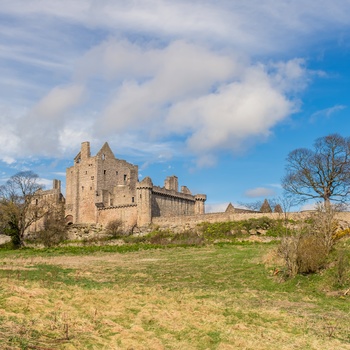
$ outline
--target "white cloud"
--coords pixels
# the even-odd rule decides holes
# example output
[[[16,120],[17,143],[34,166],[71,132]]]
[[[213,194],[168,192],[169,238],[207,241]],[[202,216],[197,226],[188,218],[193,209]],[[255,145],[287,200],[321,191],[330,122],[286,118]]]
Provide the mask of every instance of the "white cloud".
[[[117,90],[116,94],[112,97],[103,114],[103,119],[98,121],[96,126],[101,132],[112,129],[120,133],[131,127],[135,129],[152,129],[152,135],[158,128],[147,128],[147,123],[159,122],[161,127],[164,116],[172,105],[182,100],[200,96],[215,86],[215,84],[221,83],[230,78],[233,70],[237,69],[236,62],[226,56],[218,54],[199,46],[181,41],[176,41],[162,49],[149,49],[135,48],[135,44],[121,47],[112,43],[109,48],[114,47],[103,51],[103,60],[119,62],[113,66],[106,65],[107,74],[111,77],[110,71],[117,75],[122,70],[121,74],[130,73]],[[93,65],[101,60],[98,55]],[[164,129],[158,129],[160,133],[164,134]],[[144,67],[139,69],[134,67]]]
[[[272,196],[276,194],[274,190],[269,188],[262,187],[258,187],[256,188],[250,189],[246,191],[244,193],[246,197],[252,198],[263,197],[267,197]]]
[[[292,113],[297,105],[273,85],[274,76],[271,76],[265,71],[263,65],[242,67],[243,74],[232,77],[232,82],[220,86],[217,91],[205,94],[197,98],[186,100],[175,105],[170,110],[166,122],[170,131],[189,134],[188,141],[189,149],[198,154],[210,152],[223,149],[230,150],[234,152],[242,149],[249,139],[260,140],[269,136],[273,127]]]
[[[53,182],[52,179],[39,178],[37,182],[39,182],[37,183],[44,187],[44,189],[48,190],[52,189]]]
[[[224,149],[239,151],[249,138],[258,140],[268,137],[273,127],[297,109],[297,102],[288,98],[288,92],[304,88],[307,76],[303,61],[298,59],[286,62],[279,62],[271,71],[270,67],[262,64],[252,65],[242,57],[221,53],[216,53],[207,48],[182,41],[176,41],[162,48],[144,47],[124,41],[119,42],[111,40],[91,50],[81,62],[80,78],[89,79],[89,76],[101,75],[109,80],[117,79],[116,92],[111,96],[101,118],[97,118],[93,130],[97,130],[96,137],[107,137],[114,132],[118,134],[142,131],[141,138],[154,140],[176,134],[185,136],[189,151],[200,157],[198,163],[202,165],[212,165],[216,162],[213,152]]]
[[[205,212],[208,213],[214,213],[225,212],[226,209],[229,204],[228,202],[223,202],[225,203],[206,203],[205,206]]]
[[[67,85],[55,87],[33,107],[31,111],[20,122],[17,129],[23,147],[37,154],[48,154],[77,147],[82,140],[104,140],[112,138],[122,138],[130,134],[138,136],[138,143],[167,141],[174,135],[182,138],[189,152],[198,156],[198,166],[212,166],[215,162],[215,153],[221,150],[240,152],[243,148],[269,136],[273,127],[286,118],[297,109],[297,102],[289,98],[288,93],[304,88],[308,76],[302,60],[295,60],[267,65],[261,63],[253,65],[245,58],[222,52],[216,52],[207,47],[179,40],[173,42],[166,46],[143,46],[123,40],[119,41],[112,39],[90,50],[81,60],[75,77],[80,83],[73,82]],[[85,95],[94,96],[98,92],[94,83],[98,79],[102,79],[111,90],[104,98],[105,103],[102,111],[98,111],[85,115],[86,107],[76,112],[86,102]]]
[[[13,157],[5,156],[1,159],[1,160],[7,164],[10,165],[15,163],[16,161]]]
[[[71,86],[56,87],[38,102],[23,120],[21,120],[18,126],[18,131],[21,137],[21,142],[23,150],[28,149],[35,154],[42,154],[47,155],[50,153],[58,150],[60,146],[59,141],[61,131],[66,126],[66,122],[70,123],[68,112],[72,113],[72,109],[82,101],[84,92],[84,87],[77,85],[69,85]]]
[[[316,210],[317,208],[317,203],[307,203],[303,205],[302,205],[300,209],[300,211]]]
[[[56,87],[51,90],[33,109],[32,114],[34,118],[38,118],[42,120],[49,118],[51,123],[59,118],[68,110],[76,105],[81,101],[83,94],[84,90],[82,86],[76,85],[69,85],[71,86],[60,87]]]
[[[321,118],[325,118],[327,119],[331,117],[338,112],[347,108],[347,106],[343,105],[335,105],[335,106],[318,111],[312,114],[310,118],[310,122],[314,122]]]
[[[12,0],[2,3],[1,12],[23,18],[35,18],[60,19],[64,24],[71,23],[78,24],[88,28],[102,28],[106,30],[121,33],[126,32],[134,34],[142,33],[147,36],[155,36],[159,38],[191,37],[197,40],[225,43],[235,46],[238,50],[252,53],[261,52],[280,52],[288,49],[292,50],[304,43],[311,37],[331,34],[328,28],[332,27],[333,31],[343,26],[348,26],[350,21],[350,3],[346,0],[320,0],[316,3],[299,0],[290,1],[284,0],[277,1],[271,0],[262,1],[256,0],[240,2],[209,0],[199,2],[195,1],[181,0],[176,1],[156,0],[127,1],[119,0],[72,0],[52,1],[44,4],[39,0],[26,0],[25,6],[21,0]]]
[[[2,76],[0,105],[19,106],[29,112],[19,114],[13,109],[13,118],[9,121],[1,117],[0,144],[8,160],[19,154],[36,154],[55,155],[78,148],[81,141],[102,142],[107,139],[118,140],[118,144],[131,145],[131,151],[141,149],[156,155],[162,146],[172,155],[174,146],[197,156],[199,166],[215,165],[215,153],[221,150],[239,152],[243,148],[269,136],[275,126],[299,108],[298,94],[307,86],[309,79],[305,61],[294,57],[294,52],[300,53],[312,41],[317,42],[327,36],[336,36],[338,30],[350,27],[350,3],[344,0],[310,2],[294,1],[260,1],[234,2],[207,0],[203,2],[181,0],[177,1],[147,0],[132,2],[117,0],[64,0],[45,3],[39,0],[13,0],[2,3],[0,15],[12,19],[1,25],[0,56],[7,62],[1,70]],[[266,61],[266,56],[279,53],[291,59]],[[174,134],[177,141],[173,143]]]

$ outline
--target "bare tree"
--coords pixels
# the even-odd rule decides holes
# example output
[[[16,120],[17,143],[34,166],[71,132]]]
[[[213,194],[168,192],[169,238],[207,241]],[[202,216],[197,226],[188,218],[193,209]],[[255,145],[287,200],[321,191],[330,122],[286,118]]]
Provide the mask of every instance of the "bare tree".
[[[35,198],[42,187],[38,182],[38,175],[30,171],[24,171],[13,175],[4,185],[0,186],[0,206],[2,226],[7,234],[11,236],[13,244],[17,247],[22,246],[25,232],[32,224],[44,216],[47,211],[44,204]]]
[[[287,156],[286,175],[282,181],[282,186],[286,192],[297,196],[301,202],[310,199],[322,199],[326,207],[330,207],[330,200],[345,202],[350,192],[350,138],[345,138],[337,134],[330,134],[330,135],[316,139],[313,150],[304,148],[300,148],[293,151]]]

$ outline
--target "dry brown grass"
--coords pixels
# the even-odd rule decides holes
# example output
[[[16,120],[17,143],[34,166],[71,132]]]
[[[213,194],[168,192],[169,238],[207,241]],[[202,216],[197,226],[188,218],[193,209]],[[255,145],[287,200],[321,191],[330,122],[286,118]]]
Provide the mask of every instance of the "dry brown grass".
[[[244,247],[231,247],[232,253],[225,249],[223,257],[219,249],[213,248],[144,251],[125,254],[104,254],[74,257],[37,257],[0,260],[2,270],[0,294],[0,349],[197,349],[254,349],[258,350],[273,349],[279,350],[312,349],[350,349],[350,338],[346,338],[346,331],[349,335],[349,315],[335,308],[333,312],[320,312],[319,299],[308,292],[293,295],[278,289],[271,293],[253,283],[239,272],[252,267],[242,259]],[[43,264],[58,267],[57,271],[43,270],[41,277],[31,277],[25,274],[38,268],[38,274]],[[259,264],[259,257],[246,255],[247,262]],[[213,275],[213,283],[204,281],[209,273]],[[58,278],[64,273],[59,269],[70,269],[63,279]],[[222,271],[222,267],[227,270],[228,266],[232,266],[232,271]],[[231,279],[237,279],[237,289]],[[231,265],[219,266],[220,261]]]

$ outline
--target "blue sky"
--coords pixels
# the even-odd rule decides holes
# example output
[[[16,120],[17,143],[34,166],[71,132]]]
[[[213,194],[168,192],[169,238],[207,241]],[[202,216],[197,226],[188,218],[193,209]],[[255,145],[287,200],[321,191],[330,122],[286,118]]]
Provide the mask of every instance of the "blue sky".
[[[139,165],[141,177],[150,176],[156,185],[162,185],[166,176],[177,174],[180,185],[186,185],[195,193],[207,193],[207,211],[224,210],[228,203],[250,202],[281,195],[280,181],[284,174],[285,158],[294,148],[311,147],[316,138],[336,132],[349,137],[350,75],[350,0],[319,1],[231,0],[174,1],[154,0],[129,1],[115,0],[49,0],[2,0],[0,10],[0,165],[1,183],[18,171],[31,169],[49,186],[53,178],[64,180],[66,167],[71,166],[73,157],[79,152],[81,142],[90,141],[93,154],[107,141],[117,157]]]

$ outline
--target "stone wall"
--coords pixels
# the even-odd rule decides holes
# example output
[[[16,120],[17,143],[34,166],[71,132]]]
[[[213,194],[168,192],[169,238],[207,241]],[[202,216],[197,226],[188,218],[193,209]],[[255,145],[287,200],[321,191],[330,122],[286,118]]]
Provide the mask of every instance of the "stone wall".
[[[137,222],[137,204],[128,204],[130,205],[125,205],[106,208],[100,208],[97,213],[97,223],[105,227],[110,221],[117,220],[121,220],[123,223],[122,229],[126,231],[130,231],[136,226]]]
[[[195,215],[195,202],[194,197],[190,194],[180,193],[173,190],[168,190],[164,188],[161,188],[154,186],[152,192],[152,218],[161,217],[166,217],[182,215]]]
[[[198,213],[204,213],[204,203],[206,199],[206,195],[199,195],[193,196],[186,186],[181,186],[181,192],[178,191],[178,179],[175,175],[167,177],[164,187],[153,186],[151,179],[146,178],[139,183],[138,178],[138,167],[124,160],[116,159],[107,142],[97,153],[95,157],[90,155],[90,142],[82,142],[80,151],[74,159],[74,165],[68,168],[66,172],[66,221],[71,224],[84,223],[101,223],[105,224],[114,219],[120,219],[125,222],[126,227],[134,226],[135,222],[141,227],[149,225],[152,221],[152,216],[162,216],[167,217],[181,215],[192,215]],[[136,220],[134,212],[137,212]],[[137,204],[138,209],[134,210]]]
[[[174,232],[180,232],[186,230],[194,229],[199,224],[203,222],[216,223],[216,222],[237,221],[252,219],[252,218],[257,219],[263,217],[268,217],[272,219],[285,219],[285,213],[206,213],[208,214],[182,216],[153,218],[151,223],[162,229],[169,229]],[[309,212],[295,212],[287,214],[288,219],[300,220],[302,217],[306,217],[310,215],[311,211]],[[350,224],[350,212],[337,213],[337,218],[342,221],[346,222]]]

